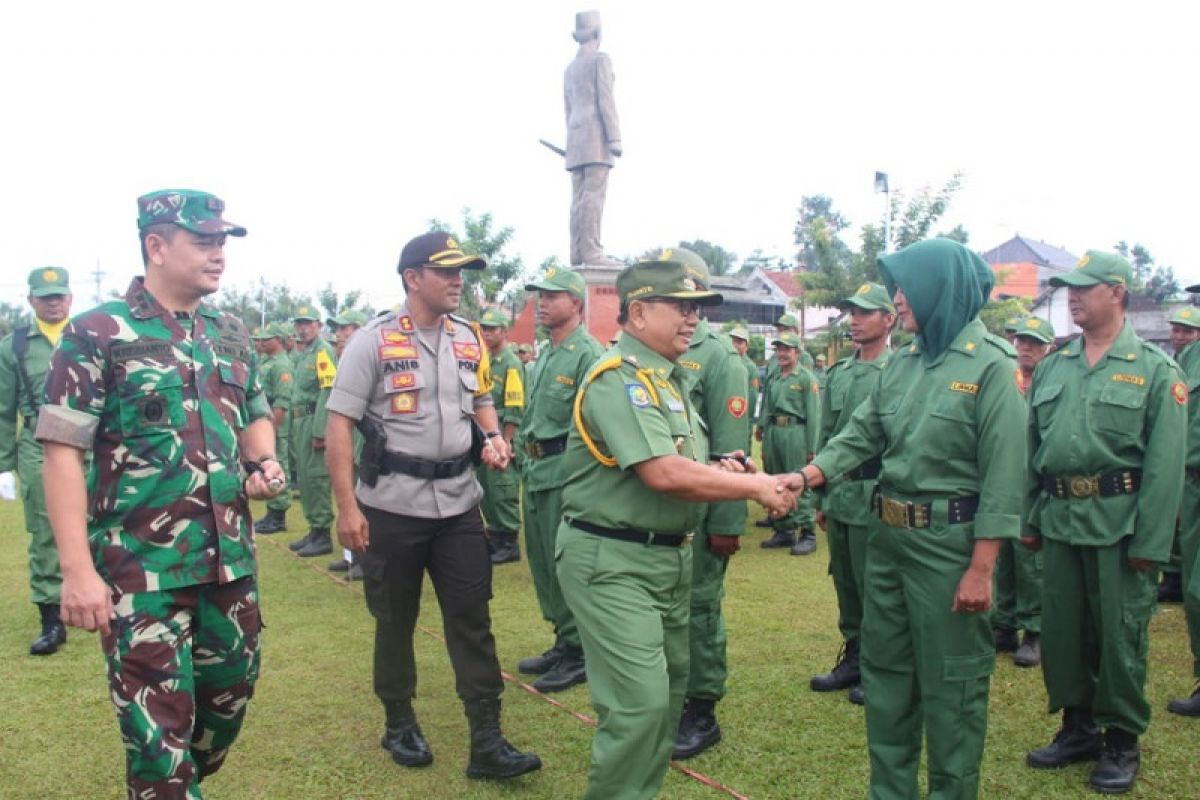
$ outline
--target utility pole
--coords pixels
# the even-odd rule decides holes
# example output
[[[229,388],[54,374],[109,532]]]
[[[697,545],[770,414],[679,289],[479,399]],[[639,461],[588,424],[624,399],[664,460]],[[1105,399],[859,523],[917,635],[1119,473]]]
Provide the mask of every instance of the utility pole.
[[[101,269],[99,259],[97,259],[93,276],[95,284],[95,292],[94,299],[96,305],[100,305],[103,301],[102,294],[102,279],[106,274]]]

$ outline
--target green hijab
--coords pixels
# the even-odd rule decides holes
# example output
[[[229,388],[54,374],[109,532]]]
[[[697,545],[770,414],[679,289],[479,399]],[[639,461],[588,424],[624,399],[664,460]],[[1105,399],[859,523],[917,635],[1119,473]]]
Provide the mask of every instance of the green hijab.
[[[934,360],[944,352],[966,325],[975,319],[988,300],[995,283],[995,277],[989,265],[977,255],[956,241],[938,238],[918,242],[896,253],[881,257],[877,263],[890,295],[894,297],[898,287],[902,290],[920,328],[917,338],[924,359],[928,362]]]

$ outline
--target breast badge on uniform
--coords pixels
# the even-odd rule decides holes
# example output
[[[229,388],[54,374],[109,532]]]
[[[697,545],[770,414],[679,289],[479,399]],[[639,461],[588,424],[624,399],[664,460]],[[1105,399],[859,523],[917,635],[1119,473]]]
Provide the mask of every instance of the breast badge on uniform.
[[[748,405],[746,398],[739,396],[732,396],[727,399],[726,405],[729,412],[733,417],[739,419],[743,417],[747,411]]]
[[[1182,382],[1177,381],[1172,385],[1171,392],[1173,397],[1178,404],[1182,405],[1186,405],[1188,398],[1188,391],[1186,385]]]
[[[416,382],[416,377],[414,373],[408,372],[392,373],[389,377],[390,388],[394,390],[401,390],[410,388],[414,386]]]
[[[453,346],[456,358],[461,359],[478,361],[480,358],[480,350],[479,345],[473,343],[455,342]]]
[[[405,392],[393,396],[391,404],[391,409],[394,414],[408,414],[415,413],[418,409],[418,398],[415,392]]]
[[[411,343],[410,337],[406,334],[399,331],[394,331],[389,330],[381,332],[384,344],[406,345]]]
[[[977,395],[979,391],[979,384],[971,383],[960,381],[953,381],[949,387],[951,391],[959,392],[973,395]]]
[[[639,383],[627,383],[626,386],[628,395],[631,403],[634,407],[641,408],[647,407],[651,405],[651,399],[645,387]]]
[[[396,344],[380,346],[379,353],[381,360],[406,359],[414,359],[418,358],[417,348],[410,344],[406,345]]]

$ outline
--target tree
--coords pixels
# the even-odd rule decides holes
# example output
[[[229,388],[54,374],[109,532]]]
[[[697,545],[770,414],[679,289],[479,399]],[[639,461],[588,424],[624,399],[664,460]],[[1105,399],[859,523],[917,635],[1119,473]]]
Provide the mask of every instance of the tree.
[[[954,228],[947,232],[942,232],[937,235],[938,238],[944,238],[952,240],[964,245],[968,244],[969,234],[961,224],[957,224]]]
[[[464,271],[464,293],[461,313],[473,316],[486,304],[503,303],[511,292],[520,290],[525,265],[519,256],[510,256],[504,253],[504,248],[510,243],[515,231],[510,225],[494,230],[492,215],[488,212],[475,217],[468,207],[462,210],[462,234],[457,233],[451,225],[435,218],[429,221],[431,229],[449,233],[457,239],[464,252],[473,255],[481,255],[488,259],[488,268],[482,271],[472,270]]]
[[[736,255],[720,246],[701,239],[691,241],[679,241],[679,247],[689,249],[704,259],[713,276],[721,276],[730,274],[735,271],[734,266],[738,260]]]
[[[14,328],[31,322],[31,316],[27,306],[5,302],[0,302],[0,339],[10,334]]]
[[[962,173],[956,171],[941,189],[934,193],[928,186],[922,188],[910,199],[906,199],[905,194],[900,190],[893,192],[891,198],[892,239],[897,250],[927,238],[932,227],[945,213],[954,196],[961,187]]]
[[[1006,298],[990,301],[979,313],[980,318],[990,332],[999,336],[1003,336],[1006,323],[1011,318],[1027,315],[1030,311],[1032,302],[1030,298],[1016,297],[1004,297]]]
[[[1173,267],[1156,265],[1154,257],[1144,245],[1136,242],[1131,248],[1125,240],[1120,240],[1113,248],[1115,252],[1130,262],[1133,273],[1133,292],[1150,298],[1157,304],[1161,305],[1168,299],[1180,293],[1182,289],[1174,273]]]
[[[354,309],[362,312],[369,318],[375,315],[375,309],[369,304],[363,302],[363,291],[359,289],[350,290],[341,296],[330,282],[317,293],[318,301],[329,317],[337,316],[341,311]]]
[[[269,284],[263,281],[256,287],[252,285],[246,288],[231,286],[223,289],[210,301],[219,309],[238,317],[252,330],[263,322],[289,324],[294,317],[297,308],[302,305],[315,305],[308,294],[295,295],[286,284]]]

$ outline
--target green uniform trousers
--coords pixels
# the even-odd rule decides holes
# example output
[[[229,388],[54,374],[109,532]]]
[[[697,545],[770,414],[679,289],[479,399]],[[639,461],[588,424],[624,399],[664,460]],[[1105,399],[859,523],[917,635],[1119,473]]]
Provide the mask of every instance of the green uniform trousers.
[[[324,450],[314,450],[312,446],[314,415],[293,417],[290,435],[292,449],[297,469],[297,480],[306,521],[311,528],[330,528],[334,520],[330,477],[325,461]]]
[[[1043,556],[1041,551],[1030,550],[1019,542],[1006,540],[1002,542],[994,573],[994,600],[993,627],[1020,630],[1036,634],[1041,634]]]
[[[291,475],[288,464],[290,460],[290,447],[288,427],[284,426],[275,430],[275,451],[279,463],[285,474],[285,487],[289,485]],[[291,506],[291,495],[290,490],[285,490],[277,496],[268,500],[266,506],[268,510],[273,511],[286,512]]]
[[[573,647],[579,648],[581,642],[577,624],[571,608],[564,599],[560,581],[555,568],[555,557],[557,536],[562,519],[561,504],[562,488],[524,493],[524,527],[527,556],[538,602],[544,619],[553,624],[556,635]]]
[[[1181,514],[1183,525],[1180,536],[1182,575],[1184,591],[1184,608],[1189,634],[1191,651],[1194,659],[1194,677],[1200,678],[1200,487],[1194,478],[1189,477],[1185,480],[1184,493]]]
[[[861,666],[866,694],[866,720],[871,769],[869,796],[873,800],[909,800],[917,797],[923,726],[928,745],[928,797],[932,800],[967,800],[978,796],[982,755],[986,735],[989,685],[995,662],[989,615],[951,612],[958,585],[970,562],[974,546],[970,525],[934,525],[928,529],[899,530],[872,519],[868,535],[861,645]]]
[[[1144,691],[1147,672],[1149,622],[1156,602],[1156,569],[1138,573],[1128,562],[1129,536],[1110,546],[1080,546],[1044,539],[1043,671],[1051,713],[1068,707],[1090,709],[1099,727],[1106,729],[1113,727],[1140,736],[1147,730],[1151,710]]]
[[[101,640],[110,687],[126,751],[128,796],[200,799],[199,781],[220,768],[239,732],[259,673],[261,621],[255,577],[250,576],[228,583],[202,585],[113,596],[116,613],[111,632]]]
[[[772,466],[769,471],[778,473],[798,471],[805,466],[808,449],[808,441],[805,425],[798,424],[785,427],[768,425],[764,431],[763,452],[766,462]],[[799,528],[815,530],[815,516],[814,495],[809,492],[797,500],[796,508],[787,515],[775,520],[775,528],[780,529],[790,529]]]
[[[585,799],[590,800],[638,800],[656,797],[668,768],[684,700],[689,671],[688,618],[692,565],[691,547],[662,547],[625,542],[587,534],[563,523],[559,530],[557,569],[566,599],[578,620],[593,705],[598,716]]]
[[[839,618],[838,625],[844,641],[848,643],[859,641],[862,622],[868,528],[864,526],[848,525],[826,514],[826,529],[830,560],[829,573],[833,582],[838,603]]]
[[[690,607],[689,638],[690,668],[686,696],[719,701],[726,694],[727,664],[727,642],[722,610],[722,600],[724,596],[724,578],[730,559],[713,553],[709,550],[707,531],[703,530],[696,535],[692,548],[692,585]]]
[[[488,531],[517,534],[521,528],[520,505],[520,482],[516,466],[512,465],[502,471],[493,470],[482,464],[476,468],[476,477],[485,493],[480,506]]]
[[[40,446],[23,432],[18,443],[17,469],[26,528],[31,537],[28,548],[29,574],[32,602],[36,604],[59,604],[62,579],[56,546],[47,513],[42,475],[43,467],[43,452]]]

